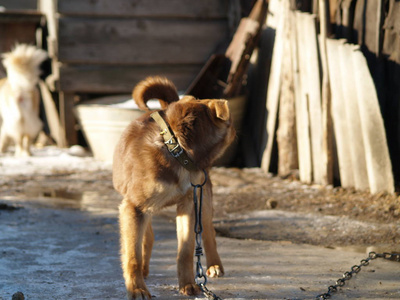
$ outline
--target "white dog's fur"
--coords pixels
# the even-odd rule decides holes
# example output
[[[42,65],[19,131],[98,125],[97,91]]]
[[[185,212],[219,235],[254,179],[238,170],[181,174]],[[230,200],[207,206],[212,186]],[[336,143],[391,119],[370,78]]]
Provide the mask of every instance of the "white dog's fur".
[[[11,52],[2,54],[3,62],[7,72],[8,77],[0,80],[0,122],[1,126],[0,137],[0,152],[4,152],[12,140],[15,144],[15,156],[31,156],[30,146],[41,130],[43,124],[39,117],[39,92],[36,86],[39,81],[40,69],[40,65],[47,57],[47,53],[43,50],[39,49],[34,46],[23,44],[18,44]]]

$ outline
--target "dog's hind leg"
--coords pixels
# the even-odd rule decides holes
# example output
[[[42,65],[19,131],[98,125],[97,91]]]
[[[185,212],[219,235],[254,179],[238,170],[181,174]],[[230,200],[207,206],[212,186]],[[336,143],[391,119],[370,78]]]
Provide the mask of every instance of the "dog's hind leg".
[[[195,284],[194,277],[193,261],[195,244],[194,223],[195,223],[194,208],[191,191],[190,193],[177,203],[177,216],[176,220],[177,225],[178,247],[178,252],[177,263],[179,287],[180,292],[185,295],[195,295],[200,293],[200,288]]]
[[[10,138],[6,133],[2,132],[0,134],[0,153],[5,153],[10,143]]]
[[[27,135],[24,135],[22,138],[22,151],[21,155],[25,157],[31,156],[31,154],[30,147],[32,143],[32,139]]]
[[[142,254],[143,252],[143,275],[146,279],[149,273],[149,267],[152,250],[153,245],[154,241],[154,235],[152,227],[151,220],[149,220],[148,223],[145,233],[143,243]]]
[[[129,300],[136,299],[151,299],[151,295],[148,290],[144,281],[143,270],[143,260],[142,253],[144,237],[146,229],[150,220],[150,216],[145,214],[128,199],[124,199],[120,207],[119,220],[120,224],[121,244],[121,257],[123,273],[127,292],[127,297]]]
[[[22,157],[23,155],[23,136],[21,135],[16,138],[14,138],[15,146],[15,157]]]
[[[212,185],[209,180],[204,187],[203,210],[202,216],[203,228],[203,232],[202,237],[207,260],[207,276],[212,277],[220,277],[224,275],[224,270],[221,262],[220,257],[217,251],[216,236],[215,230],[212,222],[213,214],[212,191]]]

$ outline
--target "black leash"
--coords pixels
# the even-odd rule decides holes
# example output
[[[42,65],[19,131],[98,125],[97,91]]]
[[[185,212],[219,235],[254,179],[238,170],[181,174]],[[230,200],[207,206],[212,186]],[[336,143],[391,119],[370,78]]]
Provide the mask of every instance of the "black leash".
[[[202,233],[203,229],[202,222],[202,209],[203,191],[203,187],[206,183],[208,178],[207,175],[207,171],[203,170],[205,177],[203,184],[196,184],[190,183],[193,187],[193,196],[195,215],[195,223],[194,230],[196,235],[195,239],[196,241],[195,256],[197,257],[196,268],[196,277],[195,279],[196,283],[200,288],[207,299],[214,300],[222,300],[222,298],[218,297],[211,291],[206,287],[207,279],[205,274],[201,262],[201,256],[203,256],[202,241]],[[199,198],[197,195],[197,191],[199,188]]]

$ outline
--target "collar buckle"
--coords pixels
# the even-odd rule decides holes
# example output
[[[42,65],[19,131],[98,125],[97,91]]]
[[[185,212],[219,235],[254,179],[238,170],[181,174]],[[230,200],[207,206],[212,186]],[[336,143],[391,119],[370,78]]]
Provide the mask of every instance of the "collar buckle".
[[[150,115],[153,120],[157,123],[161,130],[159,135],[163,136],[164,142],[170,154],[179,161],[180,164],[189,171],[197,171],[198,169],[197,167],[190,158],[184,150],[180,145],[172,130],[160,114],[158,110]]]

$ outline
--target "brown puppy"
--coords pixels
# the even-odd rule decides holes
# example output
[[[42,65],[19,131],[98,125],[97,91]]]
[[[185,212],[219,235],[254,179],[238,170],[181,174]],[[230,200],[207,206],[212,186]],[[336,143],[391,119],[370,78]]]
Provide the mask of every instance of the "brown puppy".
[[[208,170],[212,164],[235,138],[235,132],[226,100],[197,100],[193,97],[185,96],[180,101],[174,84],[165,78],[159,77],[150,77],[138,84],[133,91],[133,97],[140,108],[147,110],[146,102],[150,99],[159,99],[163,109],[158,112],[169,125],[181,147],[198,169],[191,171],[187,170],[169,151],[160,133],[161,129],[148,112],[131,123],[124,132],[115,150],[113,165],[113,181],[115,189],[124,196],[120,208],[121,255],[123,273],[129,299],[150,299],[151,297],[144,281],[149,272],[149,264],[154,238],[151,223],[152,215],[164,207],[177,204],[177,218],[178,255],[177,259],[179,287],[180,292],[186,295],[194,295],[200,292],[194,280],[193,260],[195,247],[193,190],[190,183],[201,184],[204,180],[203,169]],[[207,275],[211,277],[223,276],[224,272],[216,247],[215,232],[212,222],[212,186],[209,179],[204,188],[203,213],[203,241],[207,259]]]

